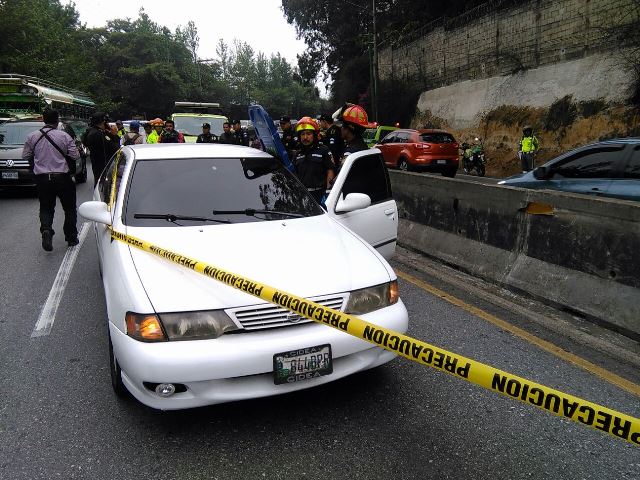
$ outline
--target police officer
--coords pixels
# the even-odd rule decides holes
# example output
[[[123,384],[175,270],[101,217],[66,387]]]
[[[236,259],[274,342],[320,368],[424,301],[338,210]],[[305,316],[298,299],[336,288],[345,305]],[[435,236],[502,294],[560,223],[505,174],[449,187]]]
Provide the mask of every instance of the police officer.
[[[539,142],[536,136],[533,134],[532,127],[526,125],[523,129],[523,136],[519,143],[519,155],[521,162],[522,172],[525,173],[533,169],[534,165],[535,156],[539,148]]]
[[[63,230],[68,246],[74,246],[79,244],[77,228],[76,191],[69,169],[66,156],[75,161],[81,157],[74,141],[64,130],[58,130],[59,116],[58,111],[47,108],[43,113],[44,127],[29,134],[26,139],[22,154],[23,158],[28,159],[35,175],[40,208],[39,212],[42,246],[45,251],[52,251],[53,224],[56,198],[60,199],[65,215]]]
[[[322,114],[320,117],[320,127],[325,132],[320,142],[328,147],[333,155],[334,163],[337,163],[343,156],[345,145],[341,135],[340,128],[334,124],[334,121],[331,115],[327,114]]]
[[[240,120],[234,120],[233,125],[234,135],[236,139],[236,142],[238,145],[249,146],[249,137],[246,130],[242,129]]]
[[[320,203],[332,182],[334,177],[334,170],[335,166],[331,158],[331,153],[328,147],[318,143],[319,132],[320,130],[318,123],[313,119],[309,117],[303,117],[297,124],[295,129],[300,147],[294,159],[294,164],[297,176],[313,197]]]
[[[210,132],[210,124],[205,122],[202,126],[202,132],[197,138],[196,143],[218,143],[218,137]]]
[[[298,144],[295,133],[292,128],[290,116],[282,116],[279,123],[282,130],[282,142],[285,148],[290,159],[293,159],[295,156],[295,152],[298,148]]]
[[[96,112],[91,117],[90,122],[90,126],[83,138],[83,143],[89,150],[92,170],[94,178],[94,186],[96,185],[101,173],[104,169],[107,161],[117,152],[120,146],[120,140],[117,134],[110,129],[108,123],[109,118],[105,112]]]

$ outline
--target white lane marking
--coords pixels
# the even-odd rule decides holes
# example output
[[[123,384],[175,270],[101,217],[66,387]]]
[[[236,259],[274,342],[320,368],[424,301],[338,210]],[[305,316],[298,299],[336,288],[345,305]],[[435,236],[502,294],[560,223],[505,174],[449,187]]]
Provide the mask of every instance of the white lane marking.
[[[30,338],[45,336],[49,334],[52,328],[59,305],[62,298],[69,278],[79,252],[89,231],[90,226],[90,222],[84,222],[79,235],[79,244],[74,247],[68,247],[48,297],[45,303]]]

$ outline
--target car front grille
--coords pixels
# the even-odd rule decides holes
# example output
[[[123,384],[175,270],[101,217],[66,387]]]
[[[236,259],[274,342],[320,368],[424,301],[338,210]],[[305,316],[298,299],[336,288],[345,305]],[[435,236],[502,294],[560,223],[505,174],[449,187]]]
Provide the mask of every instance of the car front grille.
[[[260,330],[280,327],[291,326],[312,322],[312,320],[307,319],[274,304],[265,304],[246,307],[240,307],[225,310],[227,314],[247,331]],[[310,298],[313,302],[341,311],[344,309],[348,295],[347,293]]]
[[[27,160],[20,159],[16,159],[14,160],[0,160],[0,167],[13,168],[22,168],[29,167],[29,164]]]

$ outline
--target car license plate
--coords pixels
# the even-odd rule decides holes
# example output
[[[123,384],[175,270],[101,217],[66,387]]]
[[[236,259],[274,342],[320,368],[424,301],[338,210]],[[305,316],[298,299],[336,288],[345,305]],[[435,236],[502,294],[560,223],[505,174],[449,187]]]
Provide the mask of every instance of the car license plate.
[[[440,164],[445,164],[448,162],[445,160],[437,160],[437,163]]]
[[[13,179],[17,180],[18,178],[18,172],[5,171],[3,172],[2,173],[2,179]]]
[[[279,353],[273,356],[274,370],[274,383],[277,385],[298,382],[330,374],[333,372],[332,358],[331,353],[331,344],[323,345],[298,349],[291,351]]]

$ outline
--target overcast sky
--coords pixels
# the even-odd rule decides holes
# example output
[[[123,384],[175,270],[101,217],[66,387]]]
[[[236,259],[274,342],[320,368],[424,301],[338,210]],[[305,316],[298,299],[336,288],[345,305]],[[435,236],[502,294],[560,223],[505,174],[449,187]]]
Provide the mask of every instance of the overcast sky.
[[[305,46],[304,41],[296,39],[295,28],[287,23],[281,8],[281,0],[243,0],[239,1],[203,0],[157,0],[153,2],[144,2],[140,0],[75,0],[76,8],[80,15],[80,21],[90,27],[100,27],[105,25],[107,21],[116,18],[137,18],[141,6],[153,21],[174,31],[176,27],[186,25],[191,19],[195,22],[200,38],[199,57],[205,59],[216,57],[215,47],[220,37],[230,45],[235,37],[252,46],[256,52],[261,51],[268,55],[279,52],[293,65],[297,65],[296,54],[304,52]],[[63,0],[63,4],[71,2]]]

